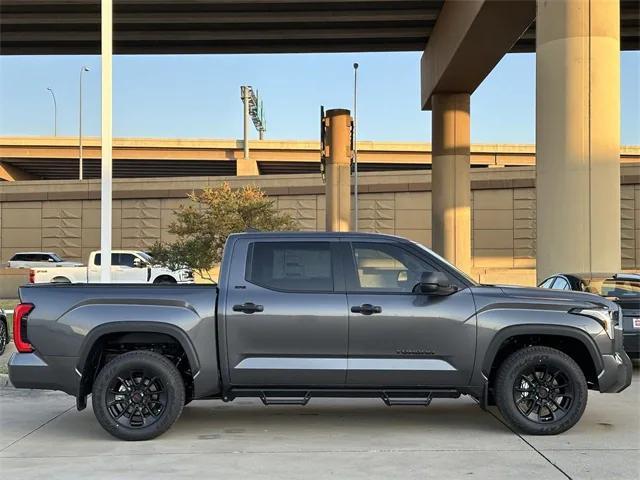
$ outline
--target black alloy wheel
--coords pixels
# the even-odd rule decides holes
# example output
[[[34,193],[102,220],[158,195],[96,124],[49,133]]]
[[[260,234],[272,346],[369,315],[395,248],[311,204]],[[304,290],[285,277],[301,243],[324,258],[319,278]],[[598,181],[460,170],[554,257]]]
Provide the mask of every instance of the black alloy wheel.
[[[111,383],[106,395],[107,408],[109,413],[116,422],[124,427],[131,428],[141,428],[152,425],[159,419],[166,408],[168,399],[166,390],[160,379],[149,370],[140,369],[123,372],[123,376],[117,376]]]
[[[574,426],[580,419],[586,407],[588,392],[586,378],[579,365],[569,356],[560,350],[543,346],[530,346],[517,351],[508,356],[498,369],[495,382],[494,391],[497,406],[509,426],[519,432],[535,435],[549,435],[561,433]]]
[[[574,391],[572,383],[567,373],[556,367],[543,364],[526,368],[513,383],[513,399],[520,413],[530,420],[542,424],[562,419],[570,410],[574,396]]]
[[[142,350],[136,350],[119,355],[105,365],[100,371],[93,386],[92,404],[95,416],[105,430],[118,438],[126,440],[147,440],[157,437],[169,429],[181,414],[185,401],[185,388],[181,373],[171,361],[159,353]]]

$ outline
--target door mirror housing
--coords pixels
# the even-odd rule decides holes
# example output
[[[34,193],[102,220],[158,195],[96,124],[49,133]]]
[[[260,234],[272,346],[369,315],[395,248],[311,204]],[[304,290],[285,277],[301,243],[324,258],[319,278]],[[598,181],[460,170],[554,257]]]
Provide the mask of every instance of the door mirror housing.
[[[457,291],[457,287],[451,283],[447,275],[441,272],[423,272],[421,278],[420,283],[416,286],[419,293],[430,295],[449,295]]]
[[[133,264],[135,268],[145,268],[146,264],[140,258],[136,258],[133,260]]]

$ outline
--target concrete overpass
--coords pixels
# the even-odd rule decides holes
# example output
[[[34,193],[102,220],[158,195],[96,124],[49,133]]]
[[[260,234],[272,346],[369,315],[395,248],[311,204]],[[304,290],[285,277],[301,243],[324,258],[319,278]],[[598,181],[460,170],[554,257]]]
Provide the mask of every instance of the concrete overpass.
[[[334,0],[320,1],[298,0],[115,0],[114,5],[114,54],[214,53],[388,51],[422,51],[430,37],[443,6],[445,0]],[[96,0],[4,0],[0,4],[0,48],[3,54],[100,54],[100,2]],[[638,2],[624,0],[620,7],[622,49],[637,49]],[[531,14],[509,51],[535,51],[535,28]]]
[[[433,110],[433,174],[433,248],[466,271],[471,266],[470,187],[470,95],[508,51],[536,51],[536,178],[538,189],[538,276],[545,276],[555,271],[615,271],[620,269],[620,76],[620,48],[640,48],[639,6],[636,0],[476,0],[472,1],[306,0],[115,0],[115,18],[110,0],[4,0],[0,7],[0,51],[5,54],[97,53],[100,45],[102,58],[103,227],[103,249],[110,250],[112,121],[111,116],[111,53],[150,53],[309,52],[423,50],[421,108]],[[248,172],[255,166],[240,164]]]
[[[121,138],[115,138],[113,148],[114,178],[228,176],[240,175],[236,165],[243,160],[243,143],[239,140]],[[78,139],[74,137],[0,137],[0,180],[8,181],[23,180],[72,180],[79,178]],[[319,142],[314,141],[257,140],[251,142],[252,159],[257,163],[259,175],[269,175],[320,172]],[[425,143],[359,141],[359,162],[360,172],[381,171],[400,171],[432,168],[432,145]],[[535,145],[519,144],[472,144],[470,151],[470,163],[473,168],[535,166]],[[100,177],[100,142],[98,138],[84,138],[84,179],[91,179]],[[640,146],[621,147],[620,158],[621,163],[640,163]]]

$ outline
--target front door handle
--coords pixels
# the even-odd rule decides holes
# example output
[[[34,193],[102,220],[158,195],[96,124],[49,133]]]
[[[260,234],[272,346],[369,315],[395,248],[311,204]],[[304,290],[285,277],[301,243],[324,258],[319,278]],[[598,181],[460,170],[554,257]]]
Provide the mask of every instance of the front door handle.
[[[250,314],[257,312],[261,312],[264,310],[263,305],[258,305],[251,302],[247,302],[243,304],[237,304],[232,307],[234,312],[241,312],[245,313]]]
[[[358,306],[351,306],[351,313],[359,313],[365,315],[377,314],[382,312],[382,307],[369,304],[365,304]]]

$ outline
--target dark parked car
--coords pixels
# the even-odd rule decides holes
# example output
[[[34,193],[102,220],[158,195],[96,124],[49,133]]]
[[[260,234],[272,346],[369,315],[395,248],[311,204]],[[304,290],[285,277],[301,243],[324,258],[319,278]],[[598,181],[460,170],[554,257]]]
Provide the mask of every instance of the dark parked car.
[[[378,397],[388,405],[428,405],[433,398],[473,396],[483,408],[496,403],[509,425],[522,432],[543,435],[560,433],[572,427],[584,413],[590,389],[616,394],[631,384],[632,364],[623,349],[619,306],[602,297],[577,292],[479,285],[439,256],[415,242],[386,235],[347,233],[249,233],[230,236],[225,247],[218,285],[155,286],[138,284],[86,285],[42,284],[21,287],[14,325],[15,353],[9,361],[9,378],[17,388],[59,389],[75,396],[79,410],[85,407],[89,393],[97,420],[111,435],[128,440],[152,439],[171,427],[191,399],[214,398],[226,401],[248,396],[260,398],[265,405],[284,404],[304,405],[313,397]]]
[[[640,358],[640,274],[634,273],[612,273],[607,274],[556,274],[544,280],[539,286],[543,288],[549,288],[557,290],[569,290],[592,293],[611,299],[621,307],[623,315],[622,322],[624,341],[624,347],[629,356],[633,358]]]

